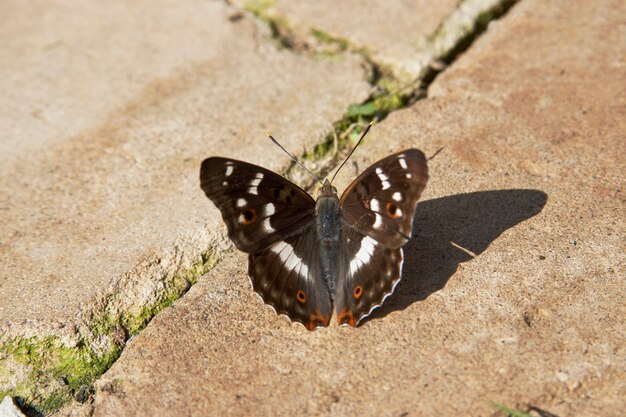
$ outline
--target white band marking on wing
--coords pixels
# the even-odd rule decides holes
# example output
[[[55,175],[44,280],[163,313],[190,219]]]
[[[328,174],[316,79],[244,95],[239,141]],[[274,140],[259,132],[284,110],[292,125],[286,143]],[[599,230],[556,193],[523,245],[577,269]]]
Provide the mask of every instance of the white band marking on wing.
[[[372,238],[366,235],[361,241],[360,249],[358,251],[355,255],[355,257],[350,263],[350,271],[353,276],[361,267],[363,265],[369,262],[370,259],[374,253],[374,249],[377,242]]]
[[[308,266],[304,263],[302,259],[295,254],[293,247],[284,241],[280,241],[270,247],[270,251],[274,252],[279,258],[282,263],[287,270],[291,271],[300,265],[299,272],[298,270],[299,275],[305,279],[308,279]]]

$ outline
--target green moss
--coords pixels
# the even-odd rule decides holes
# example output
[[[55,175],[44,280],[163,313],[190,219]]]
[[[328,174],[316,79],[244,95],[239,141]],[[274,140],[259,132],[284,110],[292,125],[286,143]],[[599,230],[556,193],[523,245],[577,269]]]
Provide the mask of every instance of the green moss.
[[[495,402],[491,402],[492,407],[496,409],[505,413],[506,413],[507,417],[532,417],[531,415],[525,412],[516,409],[510,408],[502,404],[497,403]]]
[[[323,141],[315,145],[312,150],[304,153],[303,159],[308,160],[320,160],[328,157],[332,154],[350,147],[354,144],[367,124],[372,120],[382,120],[391,112],[405,106],[410,95],[399,93],[390,93],[386,91],[373,96],[362,104],[351,104],[347,109],[343,118],[334,124],[332,132],[325,137]]]
[[[51,393],[51,394],[44,398],[42,402],[37,406],[36,410],[43,414],[47,414],[55,411],[60,409],[63,405],[69,402],[72,398],[68,391],[62,390],[58,390]]]
[[[349,49],[354,50],[355,48],[350,44],[348,40],[333,36],[321,30],[313,28],[311,30],[311,34],[318,42],[320,45],[328,47],[316,52],[318,52],[318,54],[332,56],[339,53],[343,52]]]
[[[268,10],[272,8],[275,4],[275,2],[271,0],[247,0],[244,5],[244,9],[250,12],[257,17],[264,19],[268,16]]]
[[[118,314],[102,313],[93,317],[86,331],[82,331],[75,345],[68,345],[58,337],[52,336],[44,338],[17,338],[4,343],[0,347],[0,367],[0,374],[9,374],[8,365],[9,361],[23,365],[28,377],[9,388],[4,388],[0,393],[2,397],[6,395],[20,398],[28,409],[44,415],[54,412],[73,398],[84,401],[91,395],[93,382],[109,368],[121,354],[127,338],[141,331],[157,313],[170,305],[190,288],[197,281],[199,277],[209,271],[216,263],[212,250],[208,250],[190,268],[172,276],[163,278],[164,290],[154,302],[134,312],[123,312]]]
[[[113,345],[108,353],[99,356],[85,342],[81,342],[74,346],[68,346],[58,337],[51,336],[43,339],[33,338],[19,338],[3,344],[0,350],[0,354],[26,366],[30,371],[28,381],[22,381],[12,388],[2,390],[2,396],[6,395],[21,398],[29,408],[44,415],[59,409],[62,405],[70,401],[76,391],[85,385],[89,385],[99,376],[118,358],[121,351],[121,346]]]

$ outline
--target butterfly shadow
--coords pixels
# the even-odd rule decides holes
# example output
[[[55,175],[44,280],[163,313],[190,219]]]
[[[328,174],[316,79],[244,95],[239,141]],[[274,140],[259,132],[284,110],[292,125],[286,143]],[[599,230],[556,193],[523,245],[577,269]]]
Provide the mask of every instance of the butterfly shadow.
[[[439,198],[418,203],[414,220],[413,237],[404,248],[403,278],[391,297],[371,315],[370,319],[383,317],[394,311],[402,310],[414,303],[423,300],[444,287],[459,265],[474,258],[470,253],[478,256],[499,236],[508,229],[540,213],[545,205],[548,196],[543,192],[529,189],[509,189],[468,193]]]

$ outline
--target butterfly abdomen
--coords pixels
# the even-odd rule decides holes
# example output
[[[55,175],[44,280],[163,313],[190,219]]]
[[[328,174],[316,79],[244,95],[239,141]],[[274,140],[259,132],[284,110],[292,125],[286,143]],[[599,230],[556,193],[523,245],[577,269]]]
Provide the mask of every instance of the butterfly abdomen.
[[[328,289],[331,299],[334,299],[334,296],[338,270],[338,263],[339,245],[341,237],[340,216],[340,203],[338,198],[335,193],[330,193],[330,195],[326,195],[322,192],[316,203],[316,217],[317,235],[319,242],[319,252],[322,277]]]

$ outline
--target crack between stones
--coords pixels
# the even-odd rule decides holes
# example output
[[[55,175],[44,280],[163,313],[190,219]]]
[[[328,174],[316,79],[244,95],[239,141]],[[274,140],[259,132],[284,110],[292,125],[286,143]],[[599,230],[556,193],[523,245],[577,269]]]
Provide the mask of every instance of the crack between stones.
[[[174,267],[164,269],[160,267],[162,259],[154,259],[143,262],[127,273],[91,308],[88,317],[79,320],[71,336],[52,335],[28,337],[2,337],[0,348],[0,370],[22,374],[12,388],[0,391],[0,399],[7,395],[14,398],[17,404],[27,416],[43,416],[53,413],[71,402],[92,403],[95,392],[93,384],[120,356],[128,341],[146,327],[155,316],[185,294],[196,282],[226,256],[229,249],[216,245],[207,249],[194,261],[190,262],[180,249],[175,250],[170,260]],[[146,275],[159,275],[159,279],[148,282],[139,291],[145,290],[150,292],[149,298],[138,306],[126,299],[128,294],[113,289],[131,285],[136,281],[146,281],[137,278]]]
[[[331,130],[322,141],[300,155],[299,159],[322,178],[329,175],[338,165],[350,150],[364,128],[373,120],[382,121],[391,113],[409,107],[420,100],[428,98],[428,89],[438,76],[456,61],[487,29],[490,23],[504,17],[521,0],[504,0],[486,1],[487,5],[473,15],[467,12],[466,8],[477,7],[476,3],[483,4],[482,0],[465,0],[460,2],[454,12],[445,19],[429,38],[426,48],[422,52],[427,63],[419,74],[411,78],[405,74],[399,77],[391,66],[376,60],[366,48],[353,45],[347,41],[327,34],[316,36],[331,44],[340,44],[340,53],[355,53],[361,56],[369,69],[369,82],[375,90],[364,102],[351,104],[342,118],[333,123]],[[296,165],[293,161],[284,171],[285,176],[297,183],[304,184],[305,189],[313,190],[318,184],[298,170]],[[294,37],[293,31],[289,31],[287,36]],[[311,53],[310,48],[306,48],[305,53]],[[451,37],[447,33],[453,33],[457,36]]]

